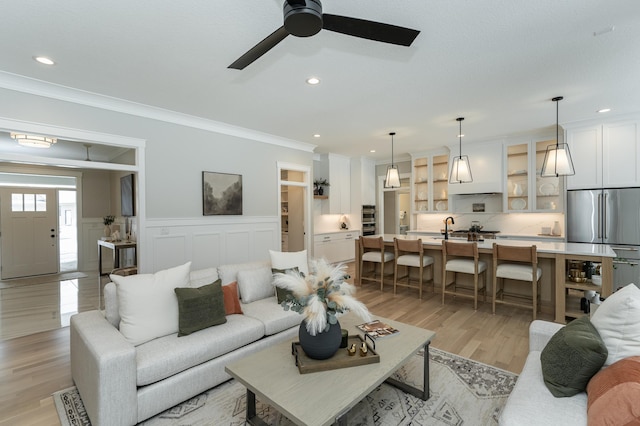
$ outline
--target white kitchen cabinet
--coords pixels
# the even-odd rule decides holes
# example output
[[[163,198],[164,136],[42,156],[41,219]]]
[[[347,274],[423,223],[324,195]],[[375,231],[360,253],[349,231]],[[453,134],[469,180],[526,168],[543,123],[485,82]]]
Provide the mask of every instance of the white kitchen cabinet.
[[[417,214],[426,213],[434,211],[444,212],[450,210],[449,200],[448,167],[448,153],[422,153],[418,154],[412,154],[412,187],[413,213]]]
[[[349,214],[351,211],[350,201],[351,195],[350,191],[351,185],[351,171],[350,158],[330,153],[321,155],[321,160],[314,163],[314,180],[324,178],[329,181],[330,186],[324,188],[326,196],[328,194],[328,199],[322,201],[322,214]]]
[[[360,235],[359,231],[342,232],[317,234],[314,237],[314,257],[317,259],[324,258],[330,263],[354,261],[355,257],[355,241]]]
[[[504,177],[502,164],[503,152],[503,144],[501,140],[496,142],[471,144],[462,144],[462,155],[466,155],[469,159],[473,182],[469,183],[455,184],[448,184],[449,195],[464,194],[497,193],[503,193],[503,187]],[[450,165],[453,161],[453,158],[459,155],[459,149],[457,145],[450,147],[451,151],[450,156]]]
[[[566,133],[576,174],[567,178],[567,189],[582,189],[628,187],[640,186],[640,143],[638,136],[638,126],[639,120],[630,120],[601,124],[595,124],[587,126],[574,128],[567,128]]]

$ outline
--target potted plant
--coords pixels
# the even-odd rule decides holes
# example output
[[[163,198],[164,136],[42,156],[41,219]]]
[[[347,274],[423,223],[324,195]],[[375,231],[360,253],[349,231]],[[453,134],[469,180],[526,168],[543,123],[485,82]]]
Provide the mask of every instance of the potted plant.
[[[329,187],[330,185],[326,178],[322,178],[314,180],[314,195],[323,195],[324,189],[323,191],[323,187]]]
[[[104,236],[106,237],[110,237],[111,235],[111,230],[110,226],[115,220],[115,216],[111,215],[106,215],[108,216],[103,217],[103,224],[105,225],[104,232]]]
[[[304,319],[300,326],[299,333],[301,347],[309,357],[317,359],[325,359],[331,357],[337,350],[340,345],[342,338],[341,330],[337,316],[347,311],[352,311],[367,323],[372,319],[365,305],[354,298],[355,287],[344,280],[349,277],[346,273],[346,265],[331,266],[325,259],[310,261],[310,273],[306,276],[294,269],[286,272],[274,274],[274,282],[276,286],[288,291],[286,298],[281,304],[286,311],[291,310],[304,315]]]

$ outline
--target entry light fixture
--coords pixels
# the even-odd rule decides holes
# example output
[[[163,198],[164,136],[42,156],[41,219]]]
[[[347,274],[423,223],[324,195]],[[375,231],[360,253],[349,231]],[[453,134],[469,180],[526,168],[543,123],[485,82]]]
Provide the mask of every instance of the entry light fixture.
[[[391,136],[392,154],[391,165],[387,169],[386,180],[385,178],[384,188],[400,188],[400,180],[399,176],[398,167],[394,163],[394,151],[393,153],[394,145],[394,138],[395,132],[390,132],[389,135]]]
[[[459,156],[454,157],[453,159],[449,181],[452,184],[460,184],[473,182],[473,180],[470,166],[468,156],[463,156],[461,149],[461,141],[463,136],[461,126],[464,117],[460,117],[456,119],[459,123],[459,132],[458,136],[459,142]]]
[[[58,139],[49,137],[37,135],[32,135],[16,133],[11,133],[10,135],[12,139],[16,140],[19,144],[26,147],[43,148],[49,148],[58,141],[56,140]]]
[[[540,176],[547,177],[553,177],[574,175],[575,172],[568,144],[566,143],[559,143],[559,135],[558,102],[564,98],[561,96],[551,99],[556,103],[556,143],[547,147]]]

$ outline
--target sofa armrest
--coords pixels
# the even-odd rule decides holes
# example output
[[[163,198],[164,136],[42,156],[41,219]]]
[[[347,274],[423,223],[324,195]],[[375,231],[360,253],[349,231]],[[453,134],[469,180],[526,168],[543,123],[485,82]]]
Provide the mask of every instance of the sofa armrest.
[[[77,314],[71,317],[70,330],[70,353],[72,377],[80,394],[92,424],[96,426],[115,425],[135,425],[138,421],[137,396],[136,351],[134,346],[127,342],[122,334],[108,322],[99,311],[95,310]]]
[[[560,329],[565,326],[561,324],[539,320],[535,320],[530,324],[529,331],[529,351],[542,351],[552,336]]]

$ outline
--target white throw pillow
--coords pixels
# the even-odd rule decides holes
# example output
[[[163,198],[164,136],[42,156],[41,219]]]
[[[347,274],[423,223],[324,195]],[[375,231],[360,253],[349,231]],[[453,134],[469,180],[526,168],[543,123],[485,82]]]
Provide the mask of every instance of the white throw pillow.
[[[279,269],[283,270],[298,267],[298,270],[306,276],[309,274],[307,252],[307,250],[296,252],[281,252],[269,250],[271,261],[271,267],[275,269]]]
[[[189,283],[189,276],[191,261],[186,264],[151,274],[144,274],[125,276],[110,275],[111,280],[116,284],[120,319],[119,329],[128,342],[136,346],[156,338],[178,332],[178,306],[177,299],[174,289],[178,287],[187,287]]]
[[[238,271],[237,280],[241,301],[244,303],[250,303],[254,301],[264,299],[275,295],[275,289],[272,280],[272,274],[271,269],[267,267],[256,269]]]
[[[591,321],[603,340],[608,351],[608,356],[604,366],[610,365],[624,358],[640,355],[640,289],[633,284],[629,284],[607,298],[593,314]]]

